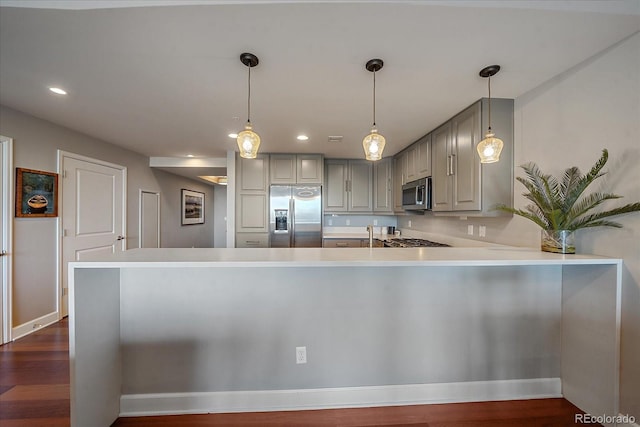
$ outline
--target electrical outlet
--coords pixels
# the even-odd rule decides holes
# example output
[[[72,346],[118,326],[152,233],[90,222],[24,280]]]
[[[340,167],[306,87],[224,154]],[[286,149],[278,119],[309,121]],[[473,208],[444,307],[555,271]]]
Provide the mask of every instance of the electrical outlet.
[[[486,235],[486,226],[480,225],[479,228],[479,236],[481,237],[485,237]]]
[[[469,224],[467,228],[467,234],[473,236],[474,232],[474,226],[471,224]]]
[[[333,225],[333,222],[330,218],[328,221],[328,225],[331,226]]]
[[[348,219],[346,219],[346,225],[349,226],[350,224],[350,220]]]
[[[378,225],[378,220],[373,219],[375,220],[373,220],[373,225],[376,226]]]
[[[296,364],[305,364],[307,363],[307,359],[306,346],[302,346],[304,347],[296,347]]]
[[[408,227],[411,228],[412,226],[412,221],[410,220],[408,220]]]

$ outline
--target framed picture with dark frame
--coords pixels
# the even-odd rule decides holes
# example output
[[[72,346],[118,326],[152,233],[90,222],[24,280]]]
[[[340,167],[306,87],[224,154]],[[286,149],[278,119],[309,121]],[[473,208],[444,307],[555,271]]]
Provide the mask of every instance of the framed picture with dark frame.
[[[204,224],[205,220],[205,193],[184,189],[181,190],[182,225]]]
[[[15,213],[16,217],[58,217],[58,174],[54,173],[22,168],[16,168],[16,194]]]

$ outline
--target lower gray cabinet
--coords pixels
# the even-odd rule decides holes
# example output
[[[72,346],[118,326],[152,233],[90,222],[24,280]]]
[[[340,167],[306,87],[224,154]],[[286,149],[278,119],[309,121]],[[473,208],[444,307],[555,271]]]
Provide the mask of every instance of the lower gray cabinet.
[[[236,248],[264,248],[268,247],[268,233],[236,233]]]

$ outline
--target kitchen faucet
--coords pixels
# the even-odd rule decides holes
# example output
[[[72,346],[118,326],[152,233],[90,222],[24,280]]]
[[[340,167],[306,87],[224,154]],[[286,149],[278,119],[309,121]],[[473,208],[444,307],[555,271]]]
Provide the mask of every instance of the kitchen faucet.
[[[369,234],[369,246],[367,247],[372,248],[373,246],[373,226],[371,225],[367,225],[367,230]]]

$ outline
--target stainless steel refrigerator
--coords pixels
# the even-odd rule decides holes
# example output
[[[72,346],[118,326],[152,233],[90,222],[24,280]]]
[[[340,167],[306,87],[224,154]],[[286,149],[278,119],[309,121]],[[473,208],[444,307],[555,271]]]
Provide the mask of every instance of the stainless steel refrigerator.
[[[322,193],[320,185],[271,185],[270,190],[270,247],[322,247]]]

